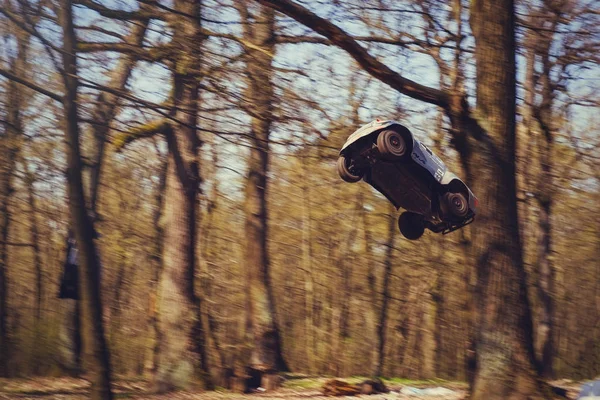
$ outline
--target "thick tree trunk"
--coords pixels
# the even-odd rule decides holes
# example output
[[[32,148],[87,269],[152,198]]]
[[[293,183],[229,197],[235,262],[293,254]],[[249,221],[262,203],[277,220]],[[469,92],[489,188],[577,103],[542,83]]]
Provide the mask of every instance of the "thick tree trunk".
[[[266,142],[258,142],[251,152],[248,181],[246,188],[246,217],[245,260],[247,264],[247,290],[248,304],[247,329],[252,336],[252,353],[250,363],[252,367],[263,369],[288,370],[282,355],[281,338],[277,322],[269,270],[269,263],[267,251],[266,178],[268,152],[265,148]]]
[[[158,322],[160,337],[155,378],[156,389],[161,392],[188,387],[195,379],[204,378],[197,373],[203,369],[199,366],[204,355],[196,346],[196,340],[203,331],[197,331],[198,318],[196,297],[194,293],[195,245],[195,202],[196,190],[186,181],[182,182],[176,170],[174,150],[170,149],[168,159],[164,212],[164,236],[162,260],[163,264],[158,287]],[[184,137],[171,139],[180,143],[192,138],[184,132],[176,132],[172,136],[180,135]],[[193,95],[188,91],[187,96]]]
[[[550,20],[550,27],[537,31],[530,31],[524,43],[528,50],[527,55],[525,86],[526,91],[523,115],[524,129],[527,133],[527,152],[525,157],[527,165],[523,169],[524,180],[528,191],[535,193],[538,209],[537,227],[532,227],[530,236],[537,238],[537,250],[535,262],[537,269],[538,279],[535,285],[540,303],[536,336],[536,353],[541,361],[542,375],[546,378],[552,378],[554,374],[553,364],[554,358],[554,319],[555,271],[552,260],[552,226],[551,219],[553,200],[553,146],[554,138],[552,114],[554,95],[551,75],[550,49],[558,17],[557,13],[552,20],[549,15],[544,16],[532,15],[529,22],[532,26],[540,26]],[[525,224],[534,219],[531,211],[534,207],[530,204],[527,208],[528,215],[523,219]],[[538,55],[542,68],[538,77],[534,69]],[[537,86],[541,84],[540,101],[536,103]],[[537,135],[534,134],[536,120],[539,131]],[[539,164],[539,168],[531,168]]]
[[[9,377],[9,371],[10,350],[9,342],[7,321],[8,315],[7,303],[8,293],[8,281],[7,272],[8,250],[8,237],[10,220],[9,205],[11,194],[13,190],[12,185],[17,149],[16,144],[17,138],[13,128],[8,126],[6,137],[1,138],[0,147],[0,151],[4,155],[0,160],[1,163],[0,168],[0,377]],[[16,83],[9,83],[12,87]]]
[[[88,177],[84,186],[89,211],[92,219],[96,220],[101,172],[103,164],[107,138],[110,126],[118,111],[120,99],[117,95],[107,92],[102,92],[95,98],[95,106],[92,113],[92,126],[93,138],[92,153],[88,158],[87,173],[83,175]],[[80,329],[82,325],[80,320],[81,316],[77,310],[82,310],[78,304],[74,309],[73,316],[69,315],[65,322],[72,334],[68,337],[73,341],[72,346],[67,346],[73,350],[72,358],[76,375],[84,370],[81,364],[82,356],[80,352],[82,339]],[[118,91],[125,91],[132,70],[137,61],[133,55],[122,54],[116,67],[110,72],[108,86]],[[135,25],[126,39],[127,42],[135,46],[141,46],[147,29],[148,21],[144,20]]]
[[[16,82],[8,80],[6,96],[7,102],[5,133],[0,139],[0,378],[9,376],[10,347],[7,322],[8,314],[8,278],[7,271],[10,218],[9,206],[13,189],[13,184],[16,161],[20,151],[22,138],[21,137],[22,131],[21,110],[24,100],[24,94],[21,87]],[[15,35],[17,39],[17,51],[10,63],[11,70],[17,73],[24,73],[27,65],[27,59],[29,35],[19,32]]]
[[[10,348],[9,343],[7,320],[8,316],[7,304],[8,292],[7,261],[8,261],[8,239],[10,221],[9,204],[13,188],[13,179],[18,148],[18,129],[15,124],[19,121],[19,111],[18,107],[19,103],[15,103],[15,98],[19,98],[19,91],[15,82],[9,82],[8,96],[9,100],[8,121],[6,125],[6,132],[4,136],[0,138],[0,151],[2,155],[0,158],[0,377],[7,377],[9,373]]]
[[[77,100],[78,81],[77,76],[76,43],[73,21],[72,0],[62,0],[60,18],[63,29],[63,51],[62,55],[64,72],[65,94],[63,102],[66,125],[67,165],[69,204],[70,213],[77,242],[80,268],[79,290],[81,302],[84,347],[92,384],[90,397],[95,400],[112,400],[111,386],[111,377],[109,355],[104,333],[100,287],[100,267],[98,254],[94,242],[94,232],[93,223],[87,213],[82,176],[82,163],[80,154]]]
[[[472,141],[471,166],[477,166],[477,175],[473,174],[472,188],[479,197],[480,202],[479,213],[474,235],[474,253],[477,265],[478,278],[476,286],[476,367],[471,399],[505,399],[542,398],[542,387],[539,382],[536,366],[533,344],[532,316],[527,295],[526,276],[523,263],[517,212],[515,173],[515,119],[516,109],[514,0],[478,0],[471,5],[471,26],[476,40],[477,90],[477,110],[475,116],[482,130],[470,133],[479,140]]]
[[[245,258],[247,274],[247,295],[248,309],[246,329],[252,348],[250,359],[250,366],[263,371],[284,371],[288,369],[283,357],[281,336],[276,315],[275,303],[270,275],[267,241],[268,236],[267,193],[269,162],[269,138],[272,120],[273,85],[271,81],[272,77],[272,61],[274,53],[274,11],[266,7],[259,7],[252,29],[244,31],[254,45],[248,51],[247,66],[248,88],[248,96],[254,100],[250,106],[252,118],[251,127],[252,146],[248,164],[248,175],[245,191]]]
[[[199,0],[177,0],[174,7],[178,12],[169,22],[175,34],[173,41],[181,47],[175,61],[174,74],[174,98],[177,109],[174,117],[182,123],[169,128],[166,133],[169,151],[166,178],[166,188],[163,217],[164,221],[163,264],[158,290],[159,308],[158,322],[160,335],[156,372],[154,378],[155,388],[162,392],[190,386],[194,381],[201,380],[206,388],[212,389],[206,351],[204,326],[202,322],[200,297],[195,294],[196,254],[197,229],[196,224],[196,205],[199,183],[198,153],[199,139],[197,135],[198,97],[199,84],[196,74],[200,57],[199,45],[202,39],[200,24],[201,7]]]
[[[382,298],[377,323],[377,361],[375,371],[375,376],[381,376],[383,371],[384,363],[386,338],[388,314],[388,309],[390,297],[390,282],[392,273],[394,244],[397,227],[397,220],[394,207],[390,206],[388,221],[388,236],[386,246],[384,265],[384,273],[382,279]]]

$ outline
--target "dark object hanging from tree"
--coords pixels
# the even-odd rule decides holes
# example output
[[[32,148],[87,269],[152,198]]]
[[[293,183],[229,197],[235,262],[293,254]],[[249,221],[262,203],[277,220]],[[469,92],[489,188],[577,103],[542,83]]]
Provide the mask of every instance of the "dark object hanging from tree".
[[[78,287],[78,265],[77,254],[78,252],[76,242],[72,234],[69,233],[67,241],[67,246],[66,259],[63,268],[63,274],[61,280],[58,298],[65,299],[72,299],[79,300]]]

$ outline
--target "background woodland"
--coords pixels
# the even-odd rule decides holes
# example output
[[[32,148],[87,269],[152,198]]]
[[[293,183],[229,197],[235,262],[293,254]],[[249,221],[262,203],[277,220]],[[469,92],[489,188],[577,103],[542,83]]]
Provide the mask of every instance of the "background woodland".
[[[192,375],[204,381],[205,387],[226,386],[225,376],[248,364],[267,374],[287,370],[314,375],[376,375],[469,381],[476,327],[489,326],[476,311],[484,290],[500,290],[485,307],[507,313],[518,290],[523,312],[531,312],[533,352],[541,362],[539,377],[588,379],[600,374],[600,67],[600,9],[597,2],[582,0],[517,1],[503,26],[514,24],[516,69],[512,76],[516,102],[515,123],[514,167],[489,176],[486,155],[464,135],[476,118],[483,129],[494,133],[494,118],[480,118],[486,76],[483,61],[485,30],[494,28],[497,9],[512,9],[512,2],[414,0],[394,1],[75,0],[0,0],[0,377],[91,373],[96,395],[106,397],[110,375],[153,377],[160,391],[184,387]],[[334,170],[339,150],[351,131],[378,117],[402,121],[468,183],[488,208],[474,225],[445,236],[429,233],[415,243],[400,237],[396,210],[367,184],[345,184]],[[517,235],[510,235],[522,255],[522,273],[498,268],[507,279],[482,290],[482,261],[473,254],[482,231],[506,218],[501,203],[488,203],[488,194],[513,190],[490,176],[515,178],[514,206],[518,211]],[[70,228],[79,242],[81,300],[58,298]],[[427,91],[400,79],[408,79],[434,89]]]

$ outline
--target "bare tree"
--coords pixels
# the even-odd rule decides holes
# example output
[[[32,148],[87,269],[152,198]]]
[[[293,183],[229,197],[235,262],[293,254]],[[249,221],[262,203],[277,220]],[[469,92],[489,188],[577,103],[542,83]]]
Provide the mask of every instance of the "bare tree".
[[[99,256],[94,241],[94,232],[93,221],[88,215],[82,177],[82,164],[79,141],[78,92],[79,81],[77,76],[76,43],[71,0],[62,0],[60,19],[63,32],[63,50],[62,55],[65,92],[63,104],[66,126],[65,133],[67,148],[67,165],[69,208],[79,252],[80,277],[79,282],[79,291],[82,303],[81,307],[83,332],[83,341],[92,381],[91,399],[112,399],[110,360],[104,333],[101,295],[100,290],[100,269]]]
[[[250,358],[250,366],[267,374],[262,385],[271,389],[275,381],[269,374],[288,369],[283,357],[281,336],[278,324],[269,266],[270,262],[267,249],[268,227],[268,214],[267,200],[269,160],[269,140],[271,127],[273,120],[273,71],[272,66],[275,46],[274,37],[274,9],[260,6],[254,13],[241,1],[238,5],[244,24],[244,35],[252,45],[247,47],[247,98],[253,101],[247,108],[252,118],[251,127],[251,145],[248,169],[248,177],[245,190],[245,211],[246,215],[245,232],[245,256],[247,279],[247,293],[248,311],[246,323],[247,334],[252,347]],[[256,22],[250,25],[250,17]]]
[[[6,120],[3,125],[4,133],[0,138],[0,151],[3,155],[0,159],[0,376],[10,376],[9,365],[11,356],[7,320],[8,316],[7,303],[9,285],[7,271],[9,236],[11,217],[9,206],[14,188],[14,183],[17,160],[19,159],[23,141],[23,129],[22,112],[29,95],[23,91],[21,86],[13,80],[9,80],[6,89]],[[29,70],[28,66],[29,58],[29,43],[31,36],[28,32],[21,30],[14,24],[7,24],[8,28],[7,35],[13,34],[16,39],[15,52],[8,62],[9,69],[24,78]],[[7,3],[2,6],[13,12],[12,4]]]
[[[4,126],[4,134],[0,139],[0,150],[3,155],[0,159],[0,376],[4,377],[9,375],[8,365],[10,358],[7,320],[8,316],[7,304],[8,292],[7,272],[8,252],[8,239],[10,220],[9,205],[13,187],[14,173],[21,140],[19,136],[22,131],[20,113],[22,102],[22,95],[19,86],[16,82],[9,81],[7,91],[8,105],[7,120]],[[16,71],[23,71],[26,60],[27,43],[22,39],[18,41],[17,52],[11,62],[10,69]]]

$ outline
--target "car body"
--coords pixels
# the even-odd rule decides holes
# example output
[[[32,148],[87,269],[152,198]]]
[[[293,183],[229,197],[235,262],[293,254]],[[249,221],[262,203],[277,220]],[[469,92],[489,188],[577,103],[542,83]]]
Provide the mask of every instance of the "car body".
[[[338,171],[343,179],[348,182],[356,182],[361,179],[368,183],[385,196],[397,209],[402,208],[409,212],[408,216],[401,216],[399,222],[402,233],[410,239],[415,239],[421,236],[420,228],[426,228],[434,232],[448,233],[473,222],[478,202],[476,197],[464,182],[447,168],[443,161],[413,135],[410,130],[397,121],[379,119],[363,126],[350,135],[341,150],[338,162]],[[407,236],[407,230],[403,228],[403,217],[406,229],[406,223],[421,225],[417,231]]]
[[[589,382],[583,385],[579,394],[576,400],[600,400],[600,381],[596,380],[597,381]]]

